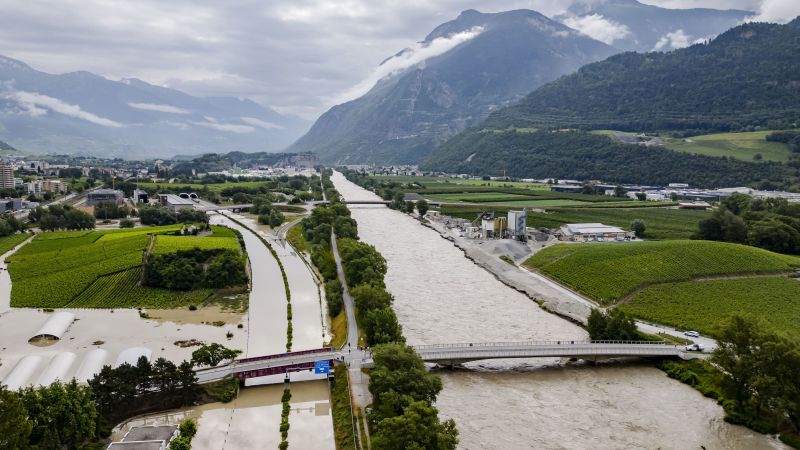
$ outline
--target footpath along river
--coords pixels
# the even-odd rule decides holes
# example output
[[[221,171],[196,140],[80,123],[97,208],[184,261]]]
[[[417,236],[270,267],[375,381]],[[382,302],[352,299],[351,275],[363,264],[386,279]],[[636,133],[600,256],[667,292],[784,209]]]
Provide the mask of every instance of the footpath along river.
[[[436,403],[442,417],[456,419],[460,433],[460,448],[469,449],[692,449],[786,449],[778,440],[724,422],[722,408],[689,387],[666,377],[663,372],[645,364],[607,364],[597,367],[565,363],[555,359],[501,360],[469,364],[466,371],[440,371],[445,386]],[[405,214],[380,206],[353,205],[349,208],[358,224],[361,239],[377,248],[388,261],[387,288],[395,297],[394,307],[410,344],[527,340],[586,339],[586,332],[574,324],[542,310],[528,297],[506,286],[464,257],[463,253],[436,233]],[[336,171],[332,180],[346,200],[378,200],[377,196],[348,181]]]

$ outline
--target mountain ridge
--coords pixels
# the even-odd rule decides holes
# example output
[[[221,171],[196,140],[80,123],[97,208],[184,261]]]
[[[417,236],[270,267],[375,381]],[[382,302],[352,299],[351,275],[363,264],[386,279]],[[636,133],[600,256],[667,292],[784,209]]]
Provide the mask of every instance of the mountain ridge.
[[[39,71],[19,60],[0,56],[0,138],[30,152],[59,152],[130,157],[167,157],[180,153],[200,154],[211,151],[243,150],[248,151],[278,151],[290,144],[307,129],[308,123],[301,119],[283,115],[250,101],[232,97],[197,97],[178,90],[154,85],[132,77],[115,81],[87,71],[77,71],[61,74],[51,74]]]

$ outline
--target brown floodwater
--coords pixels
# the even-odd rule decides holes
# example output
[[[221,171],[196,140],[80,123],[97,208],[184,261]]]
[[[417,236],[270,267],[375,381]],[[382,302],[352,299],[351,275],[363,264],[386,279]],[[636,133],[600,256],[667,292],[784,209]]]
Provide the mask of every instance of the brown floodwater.
[[[468,370],[439,372],[445,385],[437,403],[442,418],[455,418],[460,432],[460,448],[469,449],[659,449],[764,449],[785,447],[774,439],[724,422],[722,408],[687,386],[668,378],[663,372],[644,364],[604,364],[597,367],[554,359],[498,360],[467,364]],[[360,239],[375,246],[388,261],[387,288],[395,297],[394,307],[410,344],[527,340],[586,339],[586,332],[574,324],[544,311],[528,297],[502,284],[491,274],[471,262],[451,243],[409,216],[382,206],[352,206],[350,210],[358,223]],[[347,200],[376,200],[377,196],[349,182],[340,173],[334,173],[334,185]]]

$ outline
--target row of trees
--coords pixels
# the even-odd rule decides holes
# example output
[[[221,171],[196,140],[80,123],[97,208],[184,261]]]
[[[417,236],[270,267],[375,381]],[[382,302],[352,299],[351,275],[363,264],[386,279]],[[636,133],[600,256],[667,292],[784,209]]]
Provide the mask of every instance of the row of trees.
[[[588,318],[587,325],[587,329],[591,340],[617,340],[624,341],[641,340],[642,336],[637,330],[634,320],[620,310],[615,309],[605,312],[593,308]]]
[[[262,196],[258,196],[252,200],[253,206],[250,210],[250,212],[258,216],[258,222],[262,224],[267,225],[274,228],[280,226],[285,220],[285,218],[281,212],[274,207],[269,199]]]
[[[143,225],[168,225],[180,223],[208,223],[209,219],[208,215],[203,211],[195,210],[191,208],[183,208],[176,211],[161,205],[143,206],[139,208],[139,214],[140,220]]]
[[[719,208],[715,210],[711,217],[700,222],[695,238],[746,244],[781,253],[800,254],[800,204],[789,203],[786,199],[773,198],[765,199],[756,199],[744,194],[734,193],[722,201]]]
[[[370,372],[369,389],[373,397],[373,410],[369,418],[377,432],[373,434],[372,447],[378,450],[428,449],[445,450],[455,449],[458,442],[458,433],[455,422],[451,419],[443,422],[439,419],[437,409],[433,406],[439,393],[442,389],[442,383],[439,377],[427,371],[421,358],[409,347],[403,344],[385,344],[375,347],[373,355],[374,367]]]
[[[98,435],[99,418],[92,389],[78,385],[74,380],[66,384],[57,382],[49,386],[36,388],[29,387],[19,392],[10,391],[0,384],[0,449],[60,449],[64,448],[75,449],[92,440]]]
[[[178,365],[162,357],[152,363],[145,357],[141,357],[135,365],[124,364],[116,368],[105,366],[89,383],[99,413],[112,423],[145,411],[170,409],[193,404],[200,396],[201,391],[191,362],[185,361]]]
[[[216,249],[202,249],[197,248],[189,250],[180,250],[174,253],[162,254],[148,254],[144,266],[144,284],[148,286],[176,290],[186,291],[201,288],[211,288],[216,289],[244,285],[247,281],[244,257],[236,251]]]
[[[45,209],[39,206],[30,210],[28,217],[31,223],[37,224],[41,230],[45,231],[68,230],[86,230],[95,228],[95,218],[91,215],[83,212],[68,205],[52,205]]]

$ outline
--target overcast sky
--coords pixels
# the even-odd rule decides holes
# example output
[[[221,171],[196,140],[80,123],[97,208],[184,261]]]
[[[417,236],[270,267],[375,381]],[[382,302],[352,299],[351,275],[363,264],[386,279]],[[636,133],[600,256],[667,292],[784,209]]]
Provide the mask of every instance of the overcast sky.
[[[21,60],[40,70],[52,73],[86,70],[114,79],[134,77],[156,84],[177,88],[196,95],[227,95],[247,97],[278,110],[311,119],[373,79],[377,65],[387,57],[406,47],[412,47],[436,26],[454,18],[463,10],[473,8],[485,12],[522,8],[534,9],[551,16],[565,10],[571,0],[460,0],[236,0],[214,1],[190,0],[142,0],[134,1],[94,0],[0,0],[0,54]],[[784,22],[800,12],[800,0],[645,0],[651,4],[669,7],[705,7],[755,10],[765,20]]]

